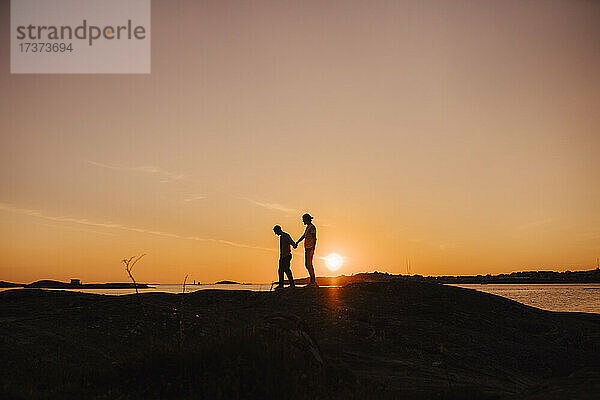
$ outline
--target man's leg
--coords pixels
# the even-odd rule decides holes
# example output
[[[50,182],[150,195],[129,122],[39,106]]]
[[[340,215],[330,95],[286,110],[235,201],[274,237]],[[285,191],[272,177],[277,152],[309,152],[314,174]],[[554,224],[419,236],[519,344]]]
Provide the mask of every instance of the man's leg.
[[[315,284],[316,284],[316,279],[313,264],[314,248],[310,249],[305,249],[305,266],[309,273],[310,277],[310,283]]]
[[[279,287],[283,288],[284,284],[284,266],[285,264],[283,259],[281,257],[279,260],[278,274],[279,280],[278,288]]]
[[[294,287],[295,285],[292,274],[291,267],[291,256],[286,259],[285,267],[284,271],[287,276],[289,281],[290,287]]]

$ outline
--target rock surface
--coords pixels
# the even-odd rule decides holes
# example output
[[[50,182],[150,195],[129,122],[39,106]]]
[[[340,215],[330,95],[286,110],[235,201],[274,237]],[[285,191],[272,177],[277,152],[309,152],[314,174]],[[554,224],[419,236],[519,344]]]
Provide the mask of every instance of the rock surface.
[[[600,368],[600,315],[594,314],[549,312],[526,306],[507,299],[471,290],[423,282],[395,280],[388,282],[362,282],[339,288],[299,288],[273,292],[203,290],[181,295],[160,293],[120,296],[110,296],[38,290],[11,290],[0,293],[0,351],[5,361],[3,375],[10,388],[11,371],[23,371],[35,365],[51,368],[84,365],[92,371],[101,371],[148,348],[147,344],[172,340],[184,349],[237,332],[251,332],[250,337],[268,346],[277,344],[286,350],[282,363],[292,358],[309,371],[321,371],[331,365],[344,366],[363,388],[368,387],[368,393],[354,392],[356,397],[393,398],[400,396],[407,398],[559,398],[561,393],[589,393],[600,396],[597,379]],[[329,397],[336,398],[337,389],[334,383]],[[267,380],[263,385],[276,384]]]

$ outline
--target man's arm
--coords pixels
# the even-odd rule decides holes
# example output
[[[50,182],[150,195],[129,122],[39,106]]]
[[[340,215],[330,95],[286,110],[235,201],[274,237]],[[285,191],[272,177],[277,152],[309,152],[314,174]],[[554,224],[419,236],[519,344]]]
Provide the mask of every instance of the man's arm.
[[[295,250],[296,247],[297,249],[297,244],[293,239],[291,236],[291,235],[288,234],[288,238],[291,243],[291,244]]]
[[[305,239],[306,233],[306,232],[298,239],[299,240],[295,242],[296,246],[303,240]]]

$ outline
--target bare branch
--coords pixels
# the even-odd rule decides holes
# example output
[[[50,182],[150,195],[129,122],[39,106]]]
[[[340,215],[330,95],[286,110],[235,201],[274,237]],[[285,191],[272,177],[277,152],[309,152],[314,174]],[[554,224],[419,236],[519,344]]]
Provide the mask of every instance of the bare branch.
[[[139,256],[132,256],[129,258],[125,258],[121,261],[125,266],[126,271],[133,283],[136,294],[139,294],[138,289],[138,287],[134,277],[132,273],[132,270],[134,266],[140,259],[146,255],[145,253]]]

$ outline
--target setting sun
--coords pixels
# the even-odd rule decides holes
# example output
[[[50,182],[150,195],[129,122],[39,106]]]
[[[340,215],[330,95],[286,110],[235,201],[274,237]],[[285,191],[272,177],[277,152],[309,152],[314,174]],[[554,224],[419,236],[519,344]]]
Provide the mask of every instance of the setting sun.
[[[344,261],[342,256],[336,253],[331,253],[322,259],[325,261],[325,262],[328,269],[332,271],[336,271],[342,266]]]

